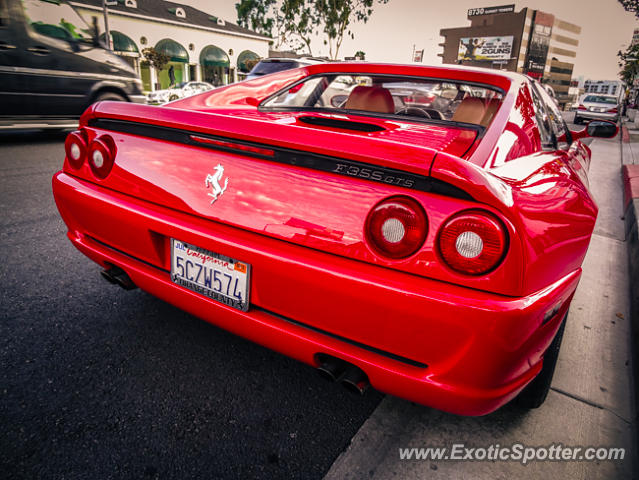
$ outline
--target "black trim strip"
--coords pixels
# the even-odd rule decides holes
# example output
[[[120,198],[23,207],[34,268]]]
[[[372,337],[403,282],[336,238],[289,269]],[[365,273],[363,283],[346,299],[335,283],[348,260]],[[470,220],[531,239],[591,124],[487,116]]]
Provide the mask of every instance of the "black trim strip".
[[[297,166],[340,175],[353,177],[378,183],[394,185],[424,192],[429,192],[467,200],[474,200],[471,196],[463,190],[440,180],[399,170],[356,161],[322,155],[259,143],[242,141],[227,137],[215,136],[192,131],[159,126],[130,121],[96,118],[89,121],[90,127],[147,137],[204,148],[209,148],[274,161],[279,163]],[[191,135],[207,138],[221,142],[233,143],[259,149],[269,149],[274,152],[274,156],[241,150],[219,145],[197,142],[191,139]]]
[[[318,328],[280,315],[256,306],[252,306],[249,308],[261,311],[275,317],[292,324],[315,332],[338,340],[368,351],[372,352],[411,366],[419,368],[428,368],[428,365],[423,363],[376,348],[350,339]]]
[[[90,240],[100,245],[126,257],[136,261],[153,268],[159,271],[166,273],[170,275],[170,271],[158,266],[141,259],[119,249],[103,242],[91,236],[87,235],[85,236],[90,239]]]
[[[292,324],[341,341],[357,347],[417,368],[428,368],[428,365],[417,361],[388,352],[336,334],[331,333],[322,329],[303,323],[275,313],[253,304],[249,304],[249,312],[252,310],[260,311],[274,317]],[[102,246],[133,260],[153,268],[170,276],[170,271],[152,264],[127,253],[92,237],[87,235],[87,238]],[[221,302],[216,302],[222,304]]]
[[[367,132],[373,132],[384,131],[385,128],[378,125],[370,124],[370,123],[336,119],[318,116],[301,116],[297,117],[298,121],[312,125],[323,126],[342,129]]]

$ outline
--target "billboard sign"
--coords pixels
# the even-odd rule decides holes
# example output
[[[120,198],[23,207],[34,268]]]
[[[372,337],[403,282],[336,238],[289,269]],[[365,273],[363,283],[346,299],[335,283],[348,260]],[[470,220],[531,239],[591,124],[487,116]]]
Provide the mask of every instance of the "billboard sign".
[[[460,39],[458,53],[458,60],[482,61],[505,60],[510,60],[512,52],[513,36],[503,36],[499,37],[466,37]]]
[[[491,7],[475,8],[470,8],[467,13],[468,17],[494,14],[507,13],[513,13],[515,10],[515,3],[510,5],[496,6]]]

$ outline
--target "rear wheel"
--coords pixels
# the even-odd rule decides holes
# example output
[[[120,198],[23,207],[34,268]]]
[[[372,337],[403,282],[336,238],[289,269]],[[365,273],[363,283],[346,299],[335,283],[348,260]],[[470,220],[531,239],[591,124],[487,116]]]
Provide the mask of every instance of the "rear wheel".
[[[102,101],[128,101],[123,96],[117,93],[113,92],[105,92],[96,96],[92,103],[96,103]]]
[[[574,122],[574,123],[579,125],[580,124],[582,123],[581,118],[580,118],[576,116],[575,115]]]
[[[174,101],[179,99],[179,96],[174,94],[169,97],[169,101]]]
[[[566,324],[567,312],[563,319],[560,327],[556,335],[544,356],[542,368],[540,372],[520,393],[515,399],[514,403],[524,408],[528,409],[537,408],[543,404],[550,389],[551,383],[555,369]]]

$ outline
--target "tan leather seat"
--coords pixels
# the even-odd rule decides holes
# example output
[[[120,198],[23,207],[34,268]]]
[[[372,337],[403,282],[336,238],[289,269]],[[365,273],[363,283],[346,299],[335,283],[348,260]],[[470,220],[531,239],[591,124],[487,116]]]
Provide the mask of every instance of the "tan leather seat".
[[[482,116],[481,125],[487,127],[490,123],[501,103],[501,99],[493,98],[488,101],[488,103],[483,118]]]
[[[482,99],[475,97],[468,97],[463,99],[453,114],[452,121],[468,123],[480,125],[486,111],[486,105]]]
[[[344,108],[348,109],[359,110],[382,113],[394,113],[395,109],[391,93],[386,88],[369,86],[357,86],[350,94]]]

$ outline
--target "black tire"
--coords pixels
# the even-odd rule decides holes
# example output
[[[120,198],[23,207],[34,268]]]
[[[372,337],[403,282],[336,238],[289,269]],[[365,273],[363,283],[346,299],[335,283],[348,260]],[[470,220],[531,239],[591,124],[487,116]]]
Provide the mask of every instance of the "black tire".
[[[574,124],[580,125],[582,123],[581,118],[580,118],[576,116],[575,116],[574,120]]]
[[[556,335],[543,358],[543,365],[540,372],[519,394],[514,400],[514,403],[522,408],[531,409],[540,407],[544,402],[550,389],[551,384],[557,361],[566,324],[567,314],[566,314]]]
[[[177,99],[181,98],[177,95],[172,95],[169,97],[169,101],[179,100]]]
[[[92,103],[94,103],[102,101],[127,101],[127,99],[121,95],[117,93],[113,92],[105,92],[96,96]]]

